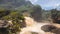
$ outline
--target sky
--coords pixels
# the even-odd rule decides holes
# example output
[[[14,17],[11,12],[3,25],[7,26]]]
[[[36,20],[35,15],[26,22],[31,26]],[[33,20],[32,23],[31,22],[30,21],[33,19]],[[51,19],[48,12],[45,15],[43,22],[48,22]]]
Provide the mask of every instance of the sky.
[[[32,4],[38,4],[43,8],[41,9],[46,9],[47,10],[56,8],[60,6],[60,0],[30,0]]]

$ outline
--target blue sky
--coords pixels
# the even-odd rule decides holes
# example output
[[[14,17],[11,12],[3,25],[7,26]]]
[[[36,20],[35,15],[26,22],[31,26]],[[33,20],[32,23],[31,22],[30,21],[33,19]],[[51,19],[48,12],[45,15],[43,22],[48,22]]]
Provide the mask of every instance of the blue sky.
[[[60,6],[60,0],[29,0],[34,4],[39,4],[42,8],[47,10],[49,9],[58,8],[56,7]]]

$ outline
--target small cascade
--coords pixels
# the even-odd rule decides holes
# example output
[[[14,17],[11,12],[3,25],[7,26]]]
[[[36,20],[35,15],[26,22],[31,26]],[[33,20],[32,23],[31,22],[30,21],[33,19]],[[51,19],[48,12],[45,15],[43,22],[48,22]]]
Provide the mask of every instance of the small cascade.
[[[50,25],[50,23],[37,23],[36,20],[35,22],[33,18],[29,17],[23,17],[25,18],[26,26],[25,28],[22,28],[20,34],[32,34],[32,32],[34,32],[38,34],[45,34],[45,32],[40,28],[44,25]]]

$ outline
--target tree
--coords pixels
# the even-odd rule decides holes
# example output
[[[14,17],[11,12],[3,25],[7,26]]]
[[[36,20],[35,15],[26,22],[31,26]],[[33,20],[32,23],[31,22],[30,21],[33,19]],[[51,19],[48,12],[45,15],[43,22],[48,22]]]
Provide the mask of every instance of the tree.
[[[37,5],[33,6],[32,9],[33,11],[31,13],[32,17],[37,21],[39,21],[37,22],[41,21],[42,15],[42,10],[41,6]]]
[[[10,10],[7,10],[3,8],[1,9],[0,10],[0,18],[1,18],[8,15],[10,12]]]
[[[60,13],[60,11],[59,11],[56,9],[52,9],[51,12],[51,17],[54,23],[60,23],[58,19],[60,18],[59,14],[60,16],[59,12]]]

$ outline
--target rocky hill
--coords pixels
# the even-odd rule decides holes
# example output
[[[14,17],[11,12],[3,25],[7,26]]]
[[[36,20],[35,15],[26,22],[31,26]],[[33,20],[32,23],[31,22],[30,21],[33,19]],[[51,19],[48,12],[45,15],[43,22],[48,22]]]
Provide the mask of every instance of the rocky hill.
[[[28,6],[26,5],[30,6],[33,4],[29,1],[23,0],[0,0],[0,7],[11,9],[15,9],[15,8],[25,5],[23,6]]]

